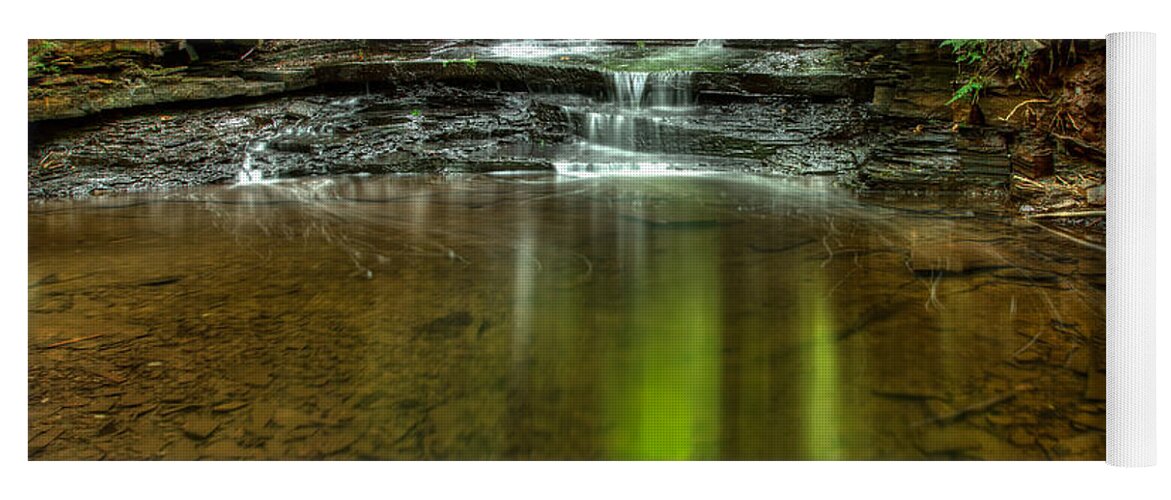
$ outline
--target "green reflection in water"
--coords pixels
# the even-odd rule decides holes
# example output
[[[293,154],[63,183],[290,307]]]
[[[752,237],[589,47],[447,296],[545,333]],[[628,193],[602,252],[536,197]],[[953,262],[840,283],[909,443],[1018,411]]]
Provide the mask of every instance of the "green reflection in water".
[[[626,344],[625,355],[612,386],[610,412],[615,424],[609,450],[613,458],[643,460],[715,459],[719,457],[720,393],[721,283],[719,279],[719,230],[714,228],[680,230],[648,228],[637,222],[624,227],[620,243],[624,265],[623,295],[627,302],[620,342]]]
[[[810,347],[804,360],[806,367],[804,398],[804,441],[806,458],[816,460],[839,460],[843,458],[840,437],[840,427],[838,347],[834,334],[834,321],[823,269],[813,266],[805,266],[804,279],[799,287],[799,312],[798,329],[807,339]]]

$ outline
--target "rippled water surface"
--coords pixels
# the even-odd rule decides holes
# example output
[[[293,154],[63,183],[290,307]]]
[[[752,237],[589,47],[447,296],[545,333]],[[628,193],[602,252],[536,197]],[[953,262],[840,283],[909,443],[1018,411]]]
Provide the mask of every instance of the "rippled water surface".
[[[29,457],[44,459],[867,459],[1103,459],[1104,405],[1098,397],[1104,321],[1105,254],[970,200],[866,200],[814,180],[714,174],[635,176],[432,176],[323,178],[68,201],[29,202]]]

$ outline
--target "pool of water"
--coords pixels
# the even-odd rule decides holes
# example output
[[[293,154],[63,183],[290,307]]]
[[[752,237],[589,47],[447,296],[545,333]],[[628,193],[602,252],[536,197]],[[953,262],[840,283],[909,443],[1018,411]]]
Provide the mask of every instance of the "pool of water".
[[[29,203],[29,457],[41,459],[979,459],[1103,459],[1104,403],[1094,396],[1105,325],[1105,254],[971,200],[861,198],[821,180],[712,173],[689,175],[509,175],[340,177]]]

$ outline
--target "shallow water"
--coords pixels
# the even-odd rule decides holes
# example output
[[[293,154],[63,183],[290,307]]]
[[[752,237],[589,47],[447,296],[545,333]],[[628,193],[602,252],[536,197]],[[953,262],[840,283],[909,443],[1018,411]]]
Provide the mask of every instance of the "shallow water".
[[[1094,395],[1103,346],[1105,255],[973,201],[862,199],[818,179],[783,179],[734,174],[662,176],[423,176],[322,178],[67,201],[29,202],[29,455],[41,459],[1045,459],[1103,459],[1104,404]]]

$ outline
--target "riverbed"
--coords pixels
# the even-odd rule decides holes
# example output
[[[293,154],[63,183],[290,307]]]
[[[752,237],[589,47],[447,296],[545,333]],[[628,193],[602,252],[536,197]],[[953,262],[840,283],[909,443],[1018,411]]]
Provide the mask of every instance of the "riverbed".
[[[827,178],[766,176],[692,169],[645,169],[487,174],[330,176],[29,202],[29,457],[39,459],[972,459],[1103,459],[1104,381],[1105,251],[1070,241],[991,202],[951,197],[864,196],[837,188]]]

